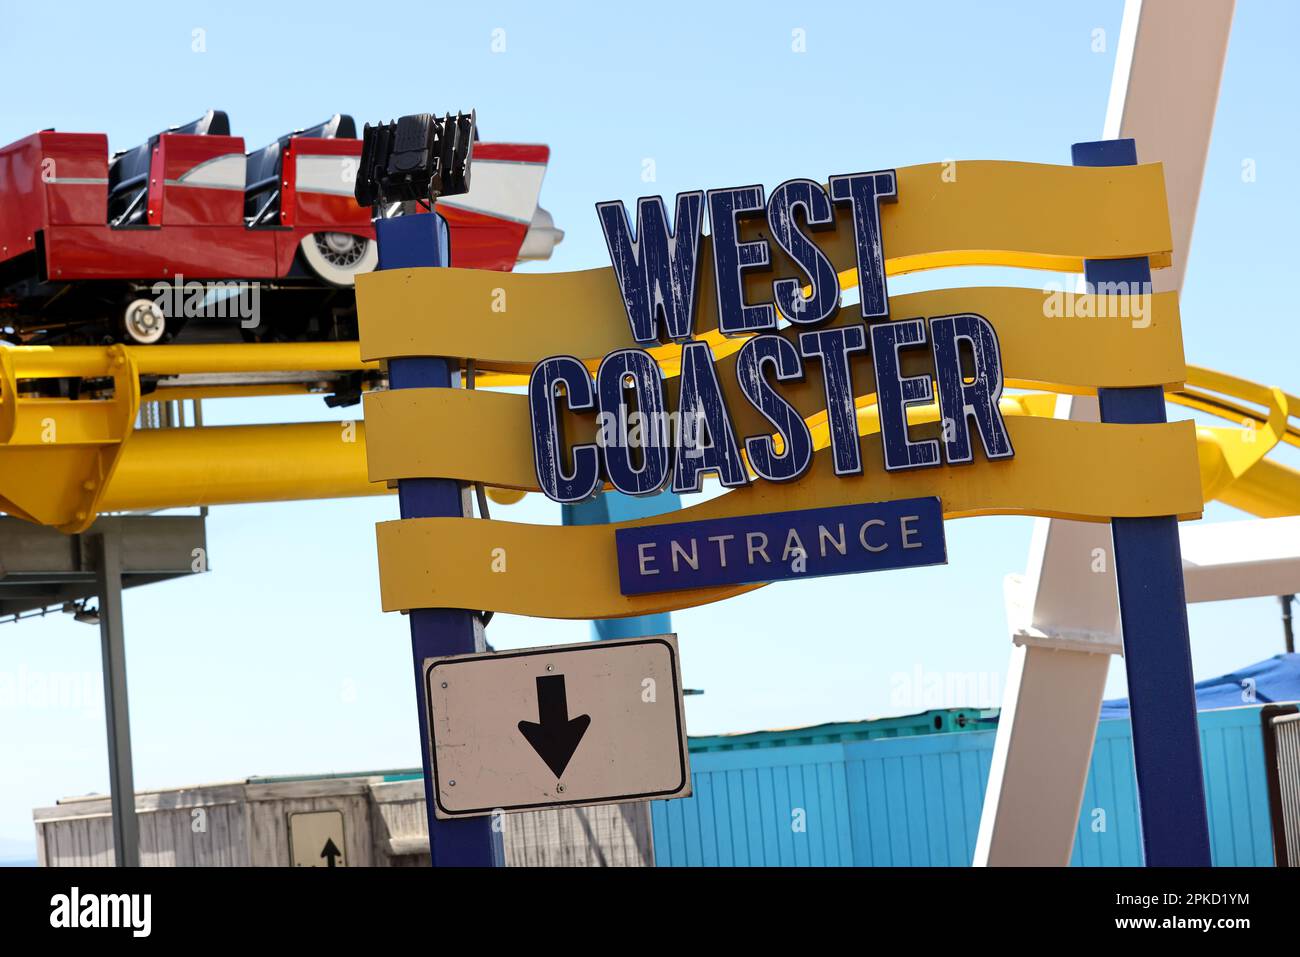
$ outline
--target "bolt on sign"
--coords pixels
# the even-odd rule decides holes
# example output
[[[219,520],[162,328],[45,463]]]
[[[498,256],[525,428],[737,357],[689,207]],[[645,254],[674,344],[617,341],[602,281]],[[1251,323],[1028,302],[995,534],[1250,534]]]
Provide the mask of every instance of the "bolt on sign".
[[[424,670],[436,815],[444,819],[542,807],[574,806],[690,796],[691,789],[676,636],[663,636],[426,659]]]
[[[717,601],[781,580],[944,563],[944,521],[981,515],[1024,514],[1088,521],[1201,514],[1202,499],[1193,422],[1087,422],[1053,418],[1057,396],[1139,388],[1176,389],[1186,378],[1177,294],[1151,292],[1150,283],[1095,285],[1077,295],[1018,287],[949,288],[890,297],[888,276],[970,264],[1078,272],[1099,259],[1170,265],[1172,245],[1161,166],[1075,167],[964,160],[955,179],[939,164],[788,180],[771,191],[752,186],[684,192],[670,204],[660,196],[595,204],[611,266],[558,274],[501,274],[449,268],[393,269],[358,277],[361,354],[369,360],[430,356],[475,363],[479,385],[522,385],[523,394],[477,389],[407,388],[365,396],[370,480],[441,478],[542,494],[557,502],[578,502],[609,489],[635,495],[696,492],[715,479],[726,492],[669,514],[604,525],[559,527],[460,517],[412,518],[377,525],[382,607],[486,609],[540,617],[583,619],[649,615]]]

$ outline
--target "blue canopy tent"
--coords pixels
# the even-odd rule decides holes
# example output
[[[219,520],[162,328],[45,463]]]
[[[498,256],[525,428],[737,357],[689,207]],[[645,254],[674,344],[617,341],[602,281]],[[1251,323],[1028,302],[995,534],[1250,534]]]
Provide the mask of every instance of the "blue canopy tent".
[[[1198,711],[1282,702],[1300,701],[1300,652],[1278,655],[1245,667],[1231,673],[1197,682],[1195,690]],[[1100,716],[1101,720],[1129,717],[1129,699],[1123,698],[1103,701]]]

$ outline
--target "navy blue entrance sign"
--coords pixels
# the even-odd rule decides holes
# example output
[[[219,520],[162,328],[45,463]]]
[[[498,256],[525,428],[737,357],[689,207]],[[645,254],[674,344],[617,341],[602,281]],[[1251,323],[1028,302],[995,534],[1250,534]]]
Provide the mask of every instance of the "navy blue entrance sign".
[[[655,524],[617,530],[615,534],[621,593],[631,595],[711,586],[745,584],[942,564],[947,562],[942,510],[937,496],[670,524]]]

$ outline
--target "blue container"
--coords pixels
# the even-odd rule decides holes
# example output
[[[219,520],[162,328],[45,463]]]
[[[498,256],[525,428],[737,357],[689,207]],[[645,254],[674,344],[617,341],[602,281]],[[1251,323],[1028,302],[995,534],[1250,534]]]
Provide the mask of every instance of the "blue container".
[[[1212,860],[1215,866],[1273,866],[1274,860],[1260,705],[1199,712],[1198,718],[1210,828]],[[1071,861],[1074,866],[1141,866],[1142,858],[1130,725],[1126,719],[1100,721]],[[1096,820],[1100,824],[1104,813],[1105,831],[1094,830]]]
[[[973,853],[996,732],[985,730],[876,737],[867,721],[852,724],[691,740],[694,797],[652,804],[656,862],[661,866],[834,866],[969,865]],[[1259,706],[1202,712],[1199,717],[1214,865],[1272,866],[1273,858]],[[1117,718],[1099,723],[1072,859],[1075,866],[1142,864],[1129,721]],[[890,718],[892,729],[931,727],[933,719],[909,722]],[[797,744],[816,731],[830,743]],[[742,743],[741,747],[719,749],[720,742]]]
[[[969,865],[992,753],[993,732],[976,731],[967,733],[915,735],[827,744],[691,753],[694,794],[690,799],[655,802],[652,807],[656,863],[661,866],[816,866]]]

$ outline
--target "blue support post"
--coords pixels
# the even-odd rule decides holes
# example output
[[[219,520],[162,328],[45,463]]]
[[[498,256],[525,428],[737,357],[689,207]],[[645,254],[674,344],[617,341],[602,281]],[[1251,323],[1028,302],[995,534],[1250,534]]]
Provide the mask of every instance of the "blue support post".
[[[677,511],[681,506],[680,496],[669,489],[655,495],[639,497],[613,491],[601,493],[587,502],[562,505],[563,524],[567,526],[585,526],[615,523]],[[596,641],[624,639],[672,633],[671,614],[664,613],[613,619],[597,619],[590,622],[591,638]],[[618,809],[631,834],[644,834],[646,843],[638,850],[646,863],[654,863],[653,826],[651,822],[650,802],[618,805]],[[579,817],[586,827],[586,817]]]
[[[1145,861],[1148,866],[1211,866],[1211,857],[1177,517],[1112,518],[1113,549],[1131,713],[1132,734]],[[1161,387],[1098,390],[1101,422],[1130,424],[1166,422],[1165,401]],[[1103,283],[1119,283],[1149,291],[1151,274],[1148,258],[1085,261],[1085,280],[1091,292]],[[1135,141],[1124,139],[1074,144],[1073,165],[1095,167],[1137,165]],[[1135,476],[1134,481],[1159,481],[1159,476]]]
[[[567,526],[584,526],[608,524],[664,514],[679,510],[681,506],[680,496],[669,489],[656,495],[637,497],[613,491],[605,492],[586,502],[563,505],[563,524]],[[591,622],[592,640],[612,640],[666,634],[672,631],[670,613],[655,614],[614,619],[598,619]]]
[[[485,647],[471,611],[456,609],[412,609],[409,613],[432,866],[502,866],[504,859],[500,835],[493,830],[490,816],[442,821],[435,817],[423,667],[425,658],[483,651]],[[432,213],[377,220],[379,270],[429,266],[446,266],[449,262],[449,235],[444,219]],[[440,478],[403,479],[397,483],[401,518],[464,516],[463,489],[459,482]],[[408,358],[389,361],[389,388],[449,388],[456,368],[450,360],[442,358]]]

